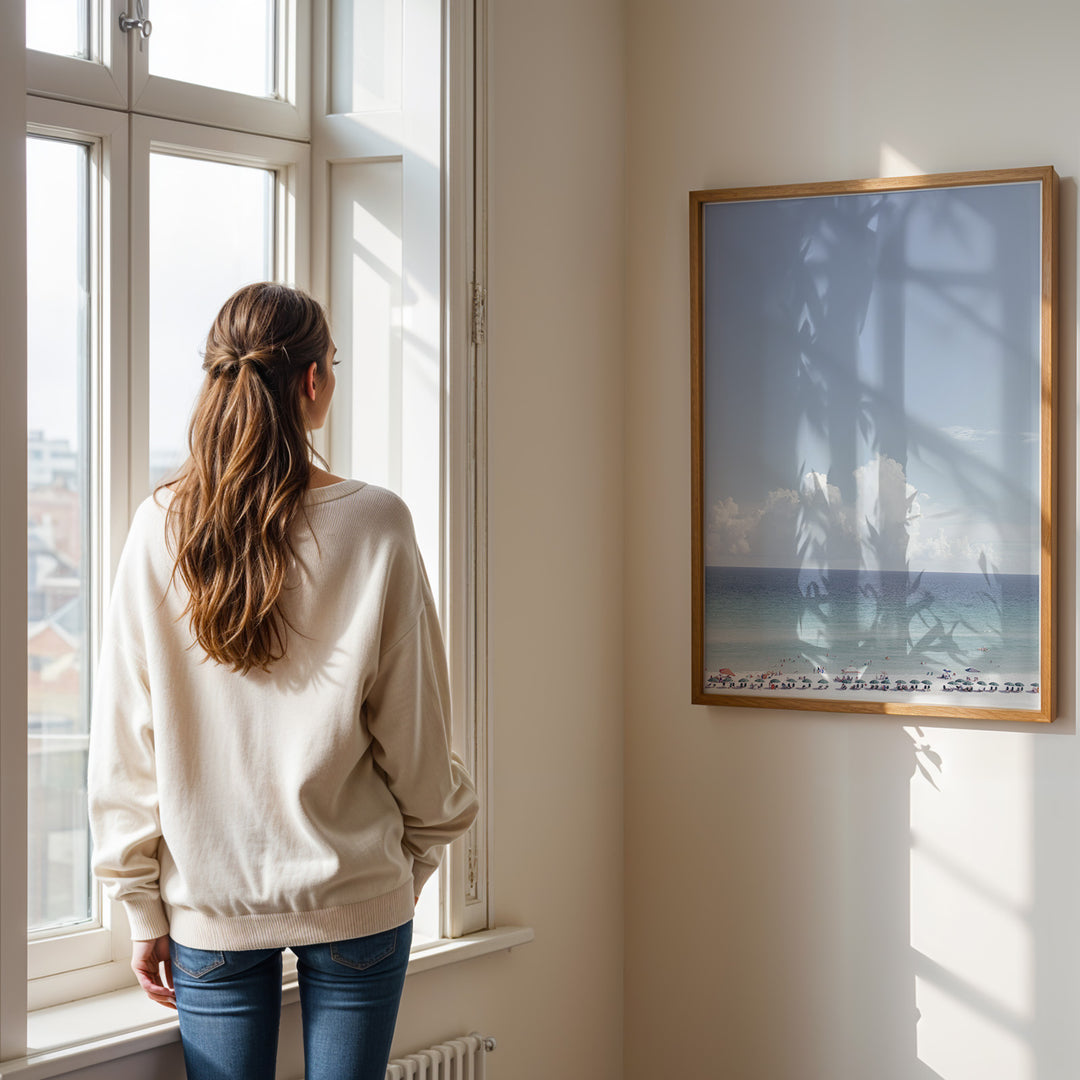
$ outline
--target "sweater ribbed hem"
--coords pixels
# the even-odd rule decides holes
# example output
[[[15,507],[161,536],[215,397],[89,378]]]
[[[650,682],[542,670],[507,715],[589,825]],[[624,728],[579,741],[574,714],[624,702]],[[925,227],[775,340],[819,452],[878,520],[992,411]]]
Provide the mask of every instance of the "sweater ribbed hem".
[[[313,911],[297,911],[236,915],[207,914],[177,907],[169,907],[170,935],[177,942],[190,948],[235,951],[319,944],[371,935],[402,925],[413,917],[415,907],[412,877],[392,892],[353,904]]]

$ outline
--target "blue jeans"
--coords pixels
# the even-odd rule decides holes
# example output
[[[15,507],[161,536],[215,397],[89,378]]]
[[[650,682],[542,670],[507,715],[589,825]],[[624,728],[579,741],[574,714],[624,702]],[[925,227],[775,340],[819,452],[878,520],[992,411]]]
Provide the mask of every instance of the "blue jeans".
[[[334,943],[295,947],[302,1016],[306,1080],[384,1080],[397,1013],[405,979],[412,934],[412,921],[386,932]],[[282,949],[215,951],[194,949],[172,942],[170,949],[181,1037],[188,1080],[274,1080],[281,1005]]]

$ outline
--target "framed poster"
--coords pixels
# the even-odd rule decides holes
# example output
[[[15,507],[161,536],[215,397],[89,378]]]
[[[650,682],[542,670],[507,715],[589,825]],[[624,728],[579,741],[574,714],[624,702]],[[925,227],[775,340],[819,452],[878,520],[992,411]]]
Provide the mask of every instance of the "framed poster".
[[[1056,225],[1058,177],[1048,167],[690,193],[693,525],[693,702],[701,704],[959,717],[995,721],[1054,719],[1054,571]]]

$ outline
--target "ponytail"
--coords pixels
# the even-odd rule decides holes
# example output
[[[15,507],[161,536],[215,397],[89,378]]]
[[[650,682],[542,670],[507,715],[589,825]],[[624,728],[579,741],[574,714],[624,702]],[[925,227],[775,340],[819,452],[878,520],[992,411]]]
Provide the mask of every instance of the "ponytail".
[[[301,387],[310,363],[317,362],[319,375],[325,378],[331,339],[325,316],[317,302],[300,291],[270,282],[239,289],[223,306],[208,335],[203,367],[206,375],[189,427],[189,459],[176,482],[167,514],[176,553],[173,578],[178,574],[190,595],[185,610],[194,637],[210,659],[245,674],[254,668],[266,670],[286,654],[288,623],[278,604],[293,555],[290,537],[295,520],[302,512],[314,453],[302,408]]]

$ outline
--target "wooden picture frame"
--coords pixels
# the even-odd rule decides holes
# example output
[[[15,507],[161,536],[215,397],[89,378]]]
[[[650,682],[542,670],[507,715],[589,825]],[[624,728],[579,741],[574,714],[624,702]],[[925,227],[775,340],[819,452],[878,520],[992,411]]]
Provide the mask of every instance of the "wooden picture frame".
[[[692,699],[695,704],[893,714],[991,721],[1052,721],[1055,716],[1055,383],[1058,178],[1052,166],[689,193],[692,380]]]

